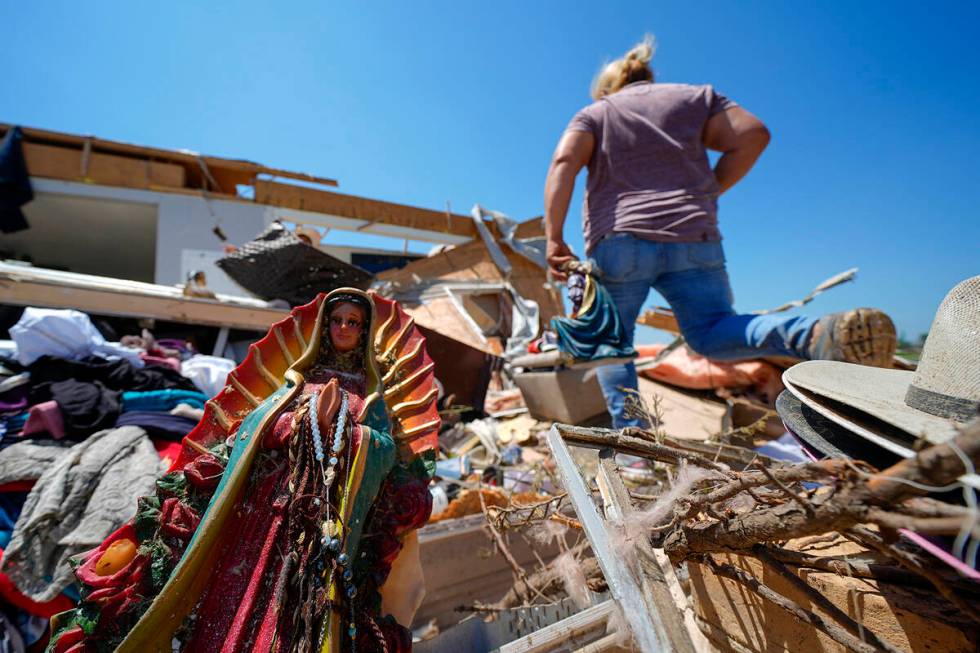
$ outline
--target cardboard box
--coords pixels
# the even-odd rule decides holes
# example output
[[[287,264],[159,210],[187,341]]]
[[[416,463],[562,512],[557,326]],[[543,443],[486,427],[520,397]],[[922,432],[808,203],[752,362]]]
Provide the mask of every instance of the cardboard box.
[[[591,369],[560,369],[545,371],[528,371],[516,374],[514,380],[521,391],[531,416],[540,421],[553,421],[573,425],[582,423],[607,411],[606,403],[595,375],[595,368]]]

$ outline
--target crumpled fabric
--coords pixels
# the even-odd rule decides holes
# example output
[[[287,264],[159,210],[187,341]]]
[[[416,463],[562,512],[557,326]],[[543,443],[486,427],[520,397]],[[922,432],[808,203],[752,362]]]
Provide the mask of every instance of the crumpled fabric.
[[[606,289],[597,280],[593,279],[596,291],[595,299],[587,312],[575,317],[554,317],[551,321],[551,328],[557,333],[559,350],[571,356],[575,361],[587,361],[605,358],[628,358],[636,355],[635,349],[627,337],[614,302]]]
[[[178,414],[156,411],[131,411],[120,414],[115,426],[124,426],[128,425],[137,426],[143,429],[153,438],[174,441],[180,441],[196,426],[199,420],[189,418]]]
[[[33,600],[40,602],[50,601],[74,580],[68,558],[98,546],[104,539],[134,516],[138,497],[154,492],[156,478],[167,470],[145,431],[139,427],[128,426],[101,431],[77,444],[43,472],[28,497],[0,566],[20,591]]]
[[[82,439],[97,431],[114,427],[120,412],[120,392],[107,389],[101,382],[82,382],[71,379],[51,383],[48,388],[62,418],[63,435],[71,439]],[[58,432],[48,429],[51,435],[58,438]]]
[[[139,369],[144,366],[140,356],[142,350],[123,346],[119,343],[107,342],[94,326],[87,314],[74,310],[47,309],[28,307],[15,325],[10,328],[10,334],[17,346],[17,361],[26,367],[44,355],[76,361],[94,355],[123,358]]]
[[[0,485],[22,481],[34,481],[41,477],[43,472],[68,453],[74,443],[50,439],[34,439],[18,442],[0,450]]]
[[[191,380],[198,389],[208,397],[213,397],[226,386],[228,374],[237,366],[234,361],[224,358],[198,354],[181,363],[181,372],[183,376]]]
[[[34,405],[30,408],[27,420],[23,426],[22,435],[28,437],[36,435],[47,435],[56,439],[62,439],[65,435],[64,419],[56,401],[49,401]]]
[[[720,361],[706,358],[686,347],[680,347],[671,352],[656,365],[639,370],[640,375],[653,380],[688,389],[742,388],[751,387],[759,394],[763,395],[773,402],[784,388],[781,379],[781,370],[772,364],[762,360]],[[657,357],[665,346],[660,344],[653,345],[643,345],[638,348],[640,355],[646,357]]]
[[[181,404],[197,408],[203,409],[208,397],[197,391],[173,389],[146,391],[135,392],[131,391],[123,392],[122,397],[122,412],[139,411],[169,411]]]
[[[120,391],[148,391],[172,388],[195,391],[194,383],[169,367],[151,365],[138,369],[125,360],[117,360],[111,361],[93,357],[75,361],[45,356],[35,361],[29,368],[32,384],[29,394],[29,402],[33,404],[51,399],[50,384],[58,381],[71,380],[82,382],[99,382],[111,390]]]

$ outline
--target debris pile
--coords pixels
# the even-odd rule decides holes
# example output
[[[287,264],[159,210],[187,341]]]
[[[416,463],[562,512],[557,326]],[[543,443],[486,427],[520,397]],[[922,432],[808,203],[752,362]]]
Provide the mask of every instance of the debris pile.
[[[258,179],[278,171],[255,165],[33,132],[78,156],[80,164],[48,170],[53,144],[27,143],[27,165],[57,180],[77,181],[77,167],[99,183],[118,163],[129,188],[190,194],[198,189],[235,199],[242,184],[254,187],[252,202],[318,218],[317,228],[266,223],[259,237],[238,247],[228,245],[214,266],[264,300],[216,294],[196,269],[181,289],[0,262],[5,306],[67,307],[72,291],[114,316],[177,319],[219,330],[211,357],[179,338],[109,333],[99,312],[28,307],[0,346],[0,637],[16,651],[43,649],[51,617],[79,601],[69,558],[94,548],[135,514],[137,497],[152,494],[186,437],[246,354],[248,336],[229,337],[230,329],[266,330],[285,310],[335,286],[354,286],[400,302],[407,316],[376,356],[398,386],[400,338],[417,327],[425,339],[424,353],[416,340],[401,363],[418,356],[435,380],[423,399],[398,401],[402,416],[436,400],[441,422],[431,484],[432,514],[418,541],[427,592],[413,623],[417,651],[708,650],[972,651],[980,637],[977,497],[980,456],[978,303],[980,278],[964,282],[944,303],[918,363],[896,357],[892,370],[841,369],[787,359],[724,362],[707,359],[688,349],[670,309],[649,310],[638,322],[673,334],[670,344],[632,347],[597,270],[585,262],[569,265],[568,313],[559,290],[546,275],[541,219],[520,223],[476,205],[470,218]],[[442,244],[427,255],[375,251],[357,260],[315,242],[333,224],[325,216],[340,216],[350,229],[394,233],[442,232]],[[641,375],[627,412],[649,426],[613,431],[596,375],[598,366],[633,361]],[[809,295],[762,313],[794,309],[855,276],[850,269],[818,285]],[[256,382],[269,384],[269,370],[253,355]],[[137,164],[137,157],[161,157],[155,168]],[[235,388],[244,400],[257,399],[247,388]],[[294,174],[291,178],[325,184],[332,182]]]

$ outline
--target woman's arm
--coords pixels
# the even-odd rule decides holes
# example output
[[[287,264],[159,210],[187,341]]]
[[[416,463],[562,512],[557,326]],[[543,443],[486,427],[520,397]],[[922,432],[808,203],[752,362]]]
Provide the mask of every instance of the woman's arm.
[[[728,190],[749,172],[770,141],[770,133],[764,124],[752,114],[736,105],[709,118],[705,128],[702,140],[706,148],[723,153],[713,170],[719,187],[719,195]]]
[[[582,131],[569,131],[563,135],[555,151],[547,175],[545,187],[545,226],[547,241],[547,255],[549,268],[555,278],[561,280],[565,279],[567,275],[560,269],[562,264],[576,258],[563,239],[563,229],[574,188],[575,178],[591,158],[594,146],[594,138],[591,133]]]

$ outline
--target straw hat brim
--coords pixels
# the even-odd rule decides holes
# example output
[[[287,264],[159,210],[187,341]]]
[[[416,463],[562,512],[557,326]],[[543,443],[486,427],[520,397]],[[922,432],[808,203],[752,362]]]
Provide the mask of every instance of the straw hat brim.
[[[900,455],[907,456],[911,454],[910,446],[915,439],[922,438],[935,445],[956,436],[957,431],[950,420],[929,414],[906,405],[905,397],[915,373],[909,371],[884,369],[833,361],[808,361],[789,368],[782,376],[787,388],[802,401],[824,416],[862,436]],[[906,441],[889,427],[899,429],[910,436]]]

